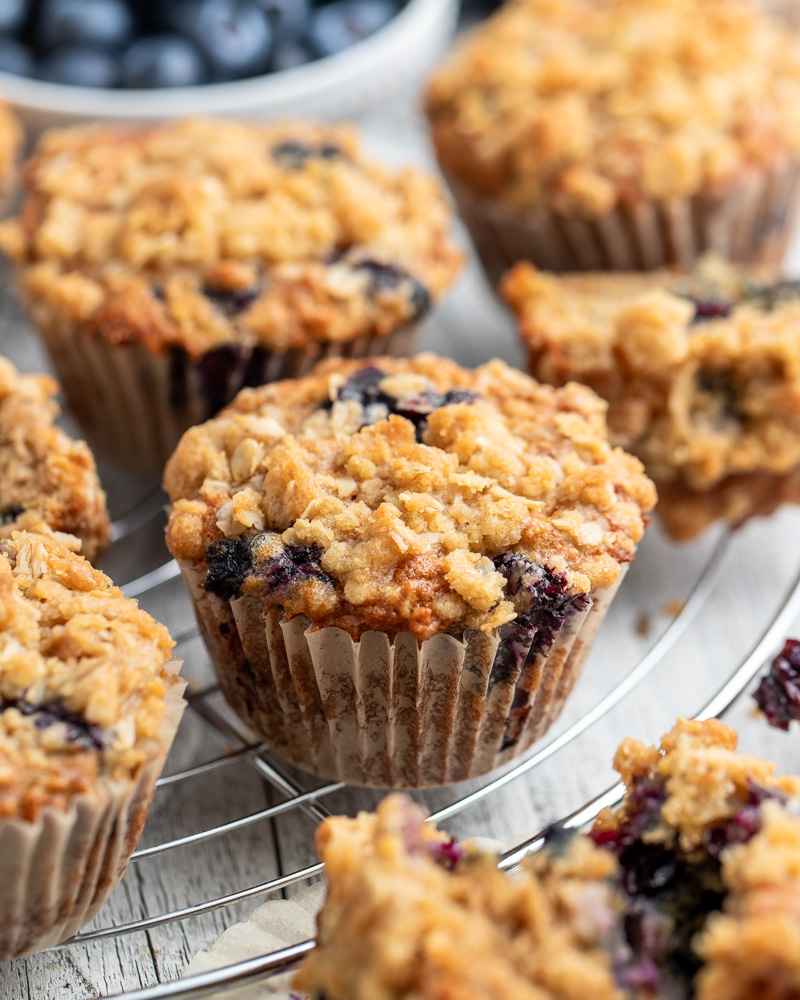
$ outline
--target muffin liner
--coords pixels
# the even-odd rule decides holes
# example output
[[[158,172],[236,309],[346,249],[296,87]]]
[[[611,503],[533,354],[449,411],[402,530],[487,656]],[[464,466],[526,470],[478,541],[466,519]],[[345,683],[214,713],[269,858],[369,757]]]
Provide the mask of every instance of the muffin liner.
[[[101,781],[93,794],[77,796],[66,813],[52,807],[43,807],[34,823],[14,817],[0,819],[0,961],[21,957],[66,940],[91,921],[121,881],[143,828],[159,777],[185,707],[182,695],[185,684],[179,681],[172,685],[166,695],[167,710],[154,745],[134,782]],[[177,660],[168,666],[176,674],[181,666]]]
[[[95,450],[142,472],[160,474],[186,429],[205,421],[234,398],[242,388],[308,373],[320,359],[331,357],[362,358],[383,355],[403,356],[412,353],[420,324],[408,324],[385,336],[370,335],[346,341],[312,343],[307,350],[294,349],[273,353],[263,348],[238,345],[220,347],[195,360],[179,346],[156,354],[138,343],[115,344],[99,336],[88,335],[80,326],[50,314],[35,317],[69,401],[71,410]]]
[[[339,627],[314,628],[304,615],[287,620],[280,608],[267,608],[258,597],[242,597],[227,601],[204,590],[205,569],[183,564],[182,570],[225,697],[247,725],[267,740],[277,753],[296,766],[321,777],[374,788],[415,788],[445,785],[484,774],[520,755],[542,736],[560,712],[581,671],[595,635],[626,569],[612,588],[592,591],[583,608],[573,610],[548,648],[531,652],[533,634],[512,622],[488,633],[468,629],[461,640],[441,632],[422,642],[403,632],[392,641],[382,632],[366,632],[358,643]]]
[[[670,266],[689,271],[699,255],[711,251],[738,263],[776,267],[782,262],[792,231],[800,194],[800,161],[786,158],[770,169],[753,173],[723,191],[661,201],[647,200],[619,207],[599,219],[569,218],[544,208],[525,211],[474,194],[452,175],[447,180],[489,278],[494,284],[509,267],[523,258],[549,271],[648,270]]]

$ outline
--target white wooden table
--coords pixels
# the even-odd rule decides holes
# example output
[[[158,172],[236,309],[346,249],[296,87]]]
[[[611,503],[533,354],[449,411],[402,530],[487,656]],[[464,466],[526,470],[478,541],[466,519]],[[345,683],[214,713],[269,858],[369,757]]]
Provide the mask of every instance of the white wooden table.
[[[618,741],[627,734],[653,741],[682,713],[693,714],[743,659],[782,602],[788,586],[800,570],[800,509],[787,509],[768,520],[754,522],[727,542],[715,531],[694,545],[679,547],[667,541],[657,524],[650,528],[567,709],[546,741],[580,718],[638,663],[671,621],[718,543],[726,547],[724,562],[712,592],[693,621],[646,681],[586,733],[543,765],[449,821],[446,826],[457,836],[486,835],[505,840],[521,837],[577,807],[612,783],[610,760]],[[297,809],[227,834],[132,865],[124,881],[92,926],[105,927],[167,912],[254,885],[313,863],[313,820]],[[201,916],[129,935],[66,948],[0,966],[0,1000],[83,1000],[179,978],[189,959],[262,901],[262,896]],[[245,759],[232,767],[159,789],[143,838],[144,847],[212,827],[266,808],[282,799]],[[457,288],[431,322],[423,345],[471,366],[497,355],[516,365],[522,360],[510,322],[473,263]],[[167,561],[161,515],[115,545],[103,568],[121,585]],[[421,124],[398,108],[366,126],[373,147],[395,162],[430,160]],[[731,714],[747,749],[776,759],[783,769],[800,769],[800,732],[776,733],[753,714],[749,699],[742,699]],[[212,759],[232,747],[195,712],[187,712],[166,771],[170,774]],[[48,368],[47,361],[9,293],[0,296],[0,349],[27,371]],[[176,631],[192,624],[192,610],[178,579],[142,595],[141,604]],[[116,517],[149,492],[147,485],[102,467]],[[213,680],[201,641],[192,639],[179,648],[195,691]],[[350,789],[326,796],[321,802],[333,812],[373,806],[379,795]],[[481,784],[475,783],[417,795],[430,809],[439,808]],[[312,779],[293,773],[302,788],[315,787]],[[208,703],[225,712],[218,695]]]

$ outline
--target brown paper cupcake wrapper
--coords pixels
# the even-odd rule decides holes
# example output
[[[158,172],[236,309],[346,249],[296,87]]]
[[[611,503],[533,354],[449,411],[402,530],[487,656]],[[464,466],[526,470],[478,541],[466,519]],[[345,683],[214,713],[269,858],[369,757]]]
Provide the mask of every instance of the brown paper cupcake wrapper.
[[[382,355],[403,356],[412,353],[421,325],[415,323],[398,329],[387,336],[365,336],[341,343],[328,342],[311,344],[307,350],[292,349],[274,354],[260,348],[224,347],[193,360],[181,347],[154,354],[140,344],[113,344],[101,337],[89,336],[78,326],[51,314],[35,316],[73,413],[94,449],[128,466],[143,472],[159,475],[187,428],[209,419],[244,387],[307,374],[317,362],[330,357],[363,358]]]
[[[753,174],[721,193],[659,201],[653,200],[619,208],[599,219],[568,218],[543,208],[531,211],[515,210],[498,201],[476,196],[455,178],[447,179],[490,281],[494,283],[518,260],[528,259],[539,268],[552,271],[647,270],[672,266],[689,271],[700,254],[713,251],[740,264],[780,266],[791,236],[800,194],[800,162],[788,159],[767,170]]]
[[[461,641],[442,632],[420,643],[409,633],[401,633],[392,643],[384,633],[367,632],[358,643],[339,627],[314,628],[303,615],[286,621],[280,609],[267,609],[256,596],[226,601],[204,590],[205,569],[181,566],[225,696],[242,719],[293,765],[327,779],[376,788],[415,788],[444,785],[486,773],[524,752],[543,734],[559,714],[582,669],[591,644],[625,570],[614,588],[593,591],[585,609],[574,611],[548,649],[530,656],[531,639],[512,623],[490,633],[469,630]],[[502,647],[502,662],[495,658]]]
[[[150,755],[133,783],[101,782],[93,794],[78,796],[66,813],[50,807],[42,808],[35,823],[15,818],[0,819],[0,961],[21,957],[68,939],[94,918],[123,876],[142,831],[154,792],[185,706],[182,682],[175,682],[167,692],[167,712]],[[180,669],[180,662],[174,660],[174,673]]]

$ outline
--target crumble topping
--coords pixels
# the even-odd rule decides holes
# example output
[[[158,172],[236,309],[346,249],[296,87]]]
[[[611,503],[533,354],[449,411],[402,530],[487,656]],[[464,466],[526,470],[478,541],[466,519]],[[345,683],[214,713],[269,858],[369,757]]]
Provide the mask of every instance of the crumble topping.
[[[513,0],[462,40],[430,81],[426,102],[442,167],[477,192],[525,209],[544,205],[562,214],[603,216],[621,202],[690,197],[701,191],[716,192],[800,149],[800,56],[791,30],[742,0]]]
[[[435,177],[410,168],[394,174],[372,163],[362,152],[355,131],[347,126],[320,126],[298,122],[265,125],[216,119],[187,121],[139,129],[100,125],[47,132],[25,171],[26,195],[18,219],[1,226],[0,243],[16,262],[22,292],[34,317],[52,313],[114,343],[139,342],[154,353],[177,345],[196,358],[215,348],[238,344],[281,350],[320,341],[343,341],[370,334],[382,336],[419,318],[452,281],[462,262],[449,237],[451,214]]]
[[[563,278],[540,272],[528,264],[519,264],[504,278],[503,291],[519,318],[522,335],[530,350],[531,372],[556,386],[574,378],[590,386],[609,402],[608,422],[612,441],[639,456],[656,482],[675,480],[697,491],[706,491],[734,476],[754,473],[786,474],[800,464],[800,348],[796,332],[800,317],[800,284],[788,281],[766,282],[708,258],[691,277],[662,271],[649,275],[590,275]]]
[[[107,577],[74,552],[59,537],[10,530],[0,537],[0,815],[34,820],[44,805],[66,810],[75,794],[90,794],[98,779],[125,780],[134,776],[151,742],[156,739],[165,711],[164,692],[178,681],[169,664],[173,644],[166,629],[115,588]]]
[[[656,496],[637,460],[607,444],[603,402],[586,388],[574,384],[560,390],[541,385],[497,360],[470,372],[432,354],[409,360],[378,359],[366,362],[323,361],[309,377],[244,391],[216,419],[187,431],[166,469],[165,484],[173,503],[166,542],[175,558],[206,570],[206,588],[226,599],[251,593],[293,615],[306,614],[316,626],[339,625],[357,639],[368,628],[393,633],[408,630],[422,640],[441,630],[459,634],[465,628],[491,629],[513,620],[551,629],[585,593],[616,583],[620,564],[631,560]]]
[[[89,560],[96,560],[110,543],[110,528],[105,495],[100,485],[92,455],[85,443],[72,440],[54,424],[60,409],[53,399],[59,387],[51,377],[43,375],[20,375],[11,363],[0,356],[0,524],[33,528],[40,520],[55,531],[75,535],[81,540],[83,553]]]
[[[623,1000],[624,994],[615,984],[611,961],[604,947],[618,919],[610,885],[604,882],[615,868],[612,857],[581,840],[569,852],[533,862],[519,881],[498,872],[495,857],[467,851],[452,865],[435,860],[439,835],[423,823],[424,813],[407,799],[394,795],[383,802],[374,815],[362,813],[354,820],[339,817],[325,821],[317,835],[318,851],[327,868],[328,895],[319,920],[318,944],[297,976],[296,987],[328,1000],[455,997],[465,1000],[543,1000],[584,997],[600,1000]]]

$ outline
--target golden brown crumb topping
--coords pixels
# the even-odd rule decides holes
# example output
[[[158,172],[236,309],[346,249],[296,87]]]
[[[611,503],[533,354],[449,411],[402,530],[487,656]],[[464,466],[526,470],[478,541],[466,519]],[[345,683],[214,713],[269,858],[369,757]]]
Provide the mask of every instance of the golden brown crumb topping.
[[[17,264],[23,293],[34,315],[47,307],[91,332],[117,342],[139,341],[154,352],[178,344],[196,357],[217,346],[242,344],[280,350],[322,340],[341,341],[368,334],[384,335],[416,318],[451,284],[462,259],[449,240],[450,213],[435,177],[410,168],[394,174],[372,163],[362,152],[355,132],[347,126],[326,127],[297,122],[265,125],[217,120],[188,120],[150,128],[85,127],[49,132],[24,172],[27,193],[18,219],[2,227],[1,243]]]
[[[519,317],[522,334],[530,350],[531,370],[540,379],[558,385],[574,378],[592,387],[610,403],[608,418],[612,441],[638,454],[655,480],[681,480],[695,490],[706,490],[728,477],[753,472],[786,473],[800,463],[800,345],[796,332],[800,317],[800,284],[785,281],[769,284],[708,259],[692,278],[664,272],[647,275],[592,275],[563,278],[540,272],[528,264],[518,264],[504,279],[503,292]]]
[[[620,202],[692,196],[699,191],[716,191],[800,148],[800,57],[793,32],[743,0],[513,0],[464,39],[430,82],[427,101],[439,157],[444,167],[471,188],[523,208],[545,205],[562,213],[602,216]]]
[[[659,824],[647,830],[647,843],[676,844],[687,853],[702,845],[707,831],[730,819],[751,801],[752,785],[790,797],[800,796],[800,777],[788,776],[776,777],[774,763],[736,752],[738,738],[734,730],[718,720],[700,721],[681,718],[673,729],[662,739],[660,748],[645,745],[634,739],[624,739],[615,756],[614,764],[629,792],[626,802],[616,813],[605,812],[598,822],[598,829],[611,828],[624,824],[629,817],[631,797],[640,781],[648,779],[664,786],[666,797],[660,807]]]
[[[423,825],[422,811],[405,799],[395,795],[382,802],[375,815],[361,814],[354,820],[336,818],[323,823],[316,840],[325,865],[329,892],[319,920],[318,945],[297,977],[297,987],[333,1000],[393,1000],[397,998],[458,998],[462,1000],[563,1000],[591,997],[595,1000],[622,1000],[624,993],[615,985],[609,956],[603,946],[617,918],[610,886],[605,881],[615,868],[611,857],[582,840],[565,856],[537,862],[517,881],[499,872],[494,857],[474,855],[458,862],[454,870],[436,861],[438,836]]]
[[[257,592],[268,604],[283,605],[288,615],[305,614],[317,625],[339,625],[356,636],[369,627],[388,632],[409,630],[419,638],[466,627],[492,629],[516,617],[524,600],[546,584],[577,594],[615,583],[621,563],[631,560],[656,496],[637,460],[607,444],[603,402],[589,390],[573,384],[561,390],[541,385],[497,360],[470,372],[432,354],[410,360],[377,359],[366,362],[323,361],[309,377],[245,391],[214,420],[188,431],[168,465],[164,481],[174,505],[167,534],[168,547],[180,561],[207,568],[207,588],[225,597]]]
[[[75,794],[91,793],[98,779],[124,780],[133,776],[156,737],[165,714],[165,692],[177,682],[170,660],[172,644],[166,629],[124,596],[110,580],[56,537],[13,530],[0,539],[0,816],[13,815],[32,820],[44,805],[66,810]]]
[[[27,527],[41,519],[53,530],[73,534],[81,540],[83,555],[94,561],[106,548],[111,538],[105,495],[100,485],[92,456],[85,443],[72,440],[53,423],[60,410],[53,398],[58,388],[54,380],[44,375],[20,375],[10,362],[0,356],[0,524],[13,524],[25,515]]]

